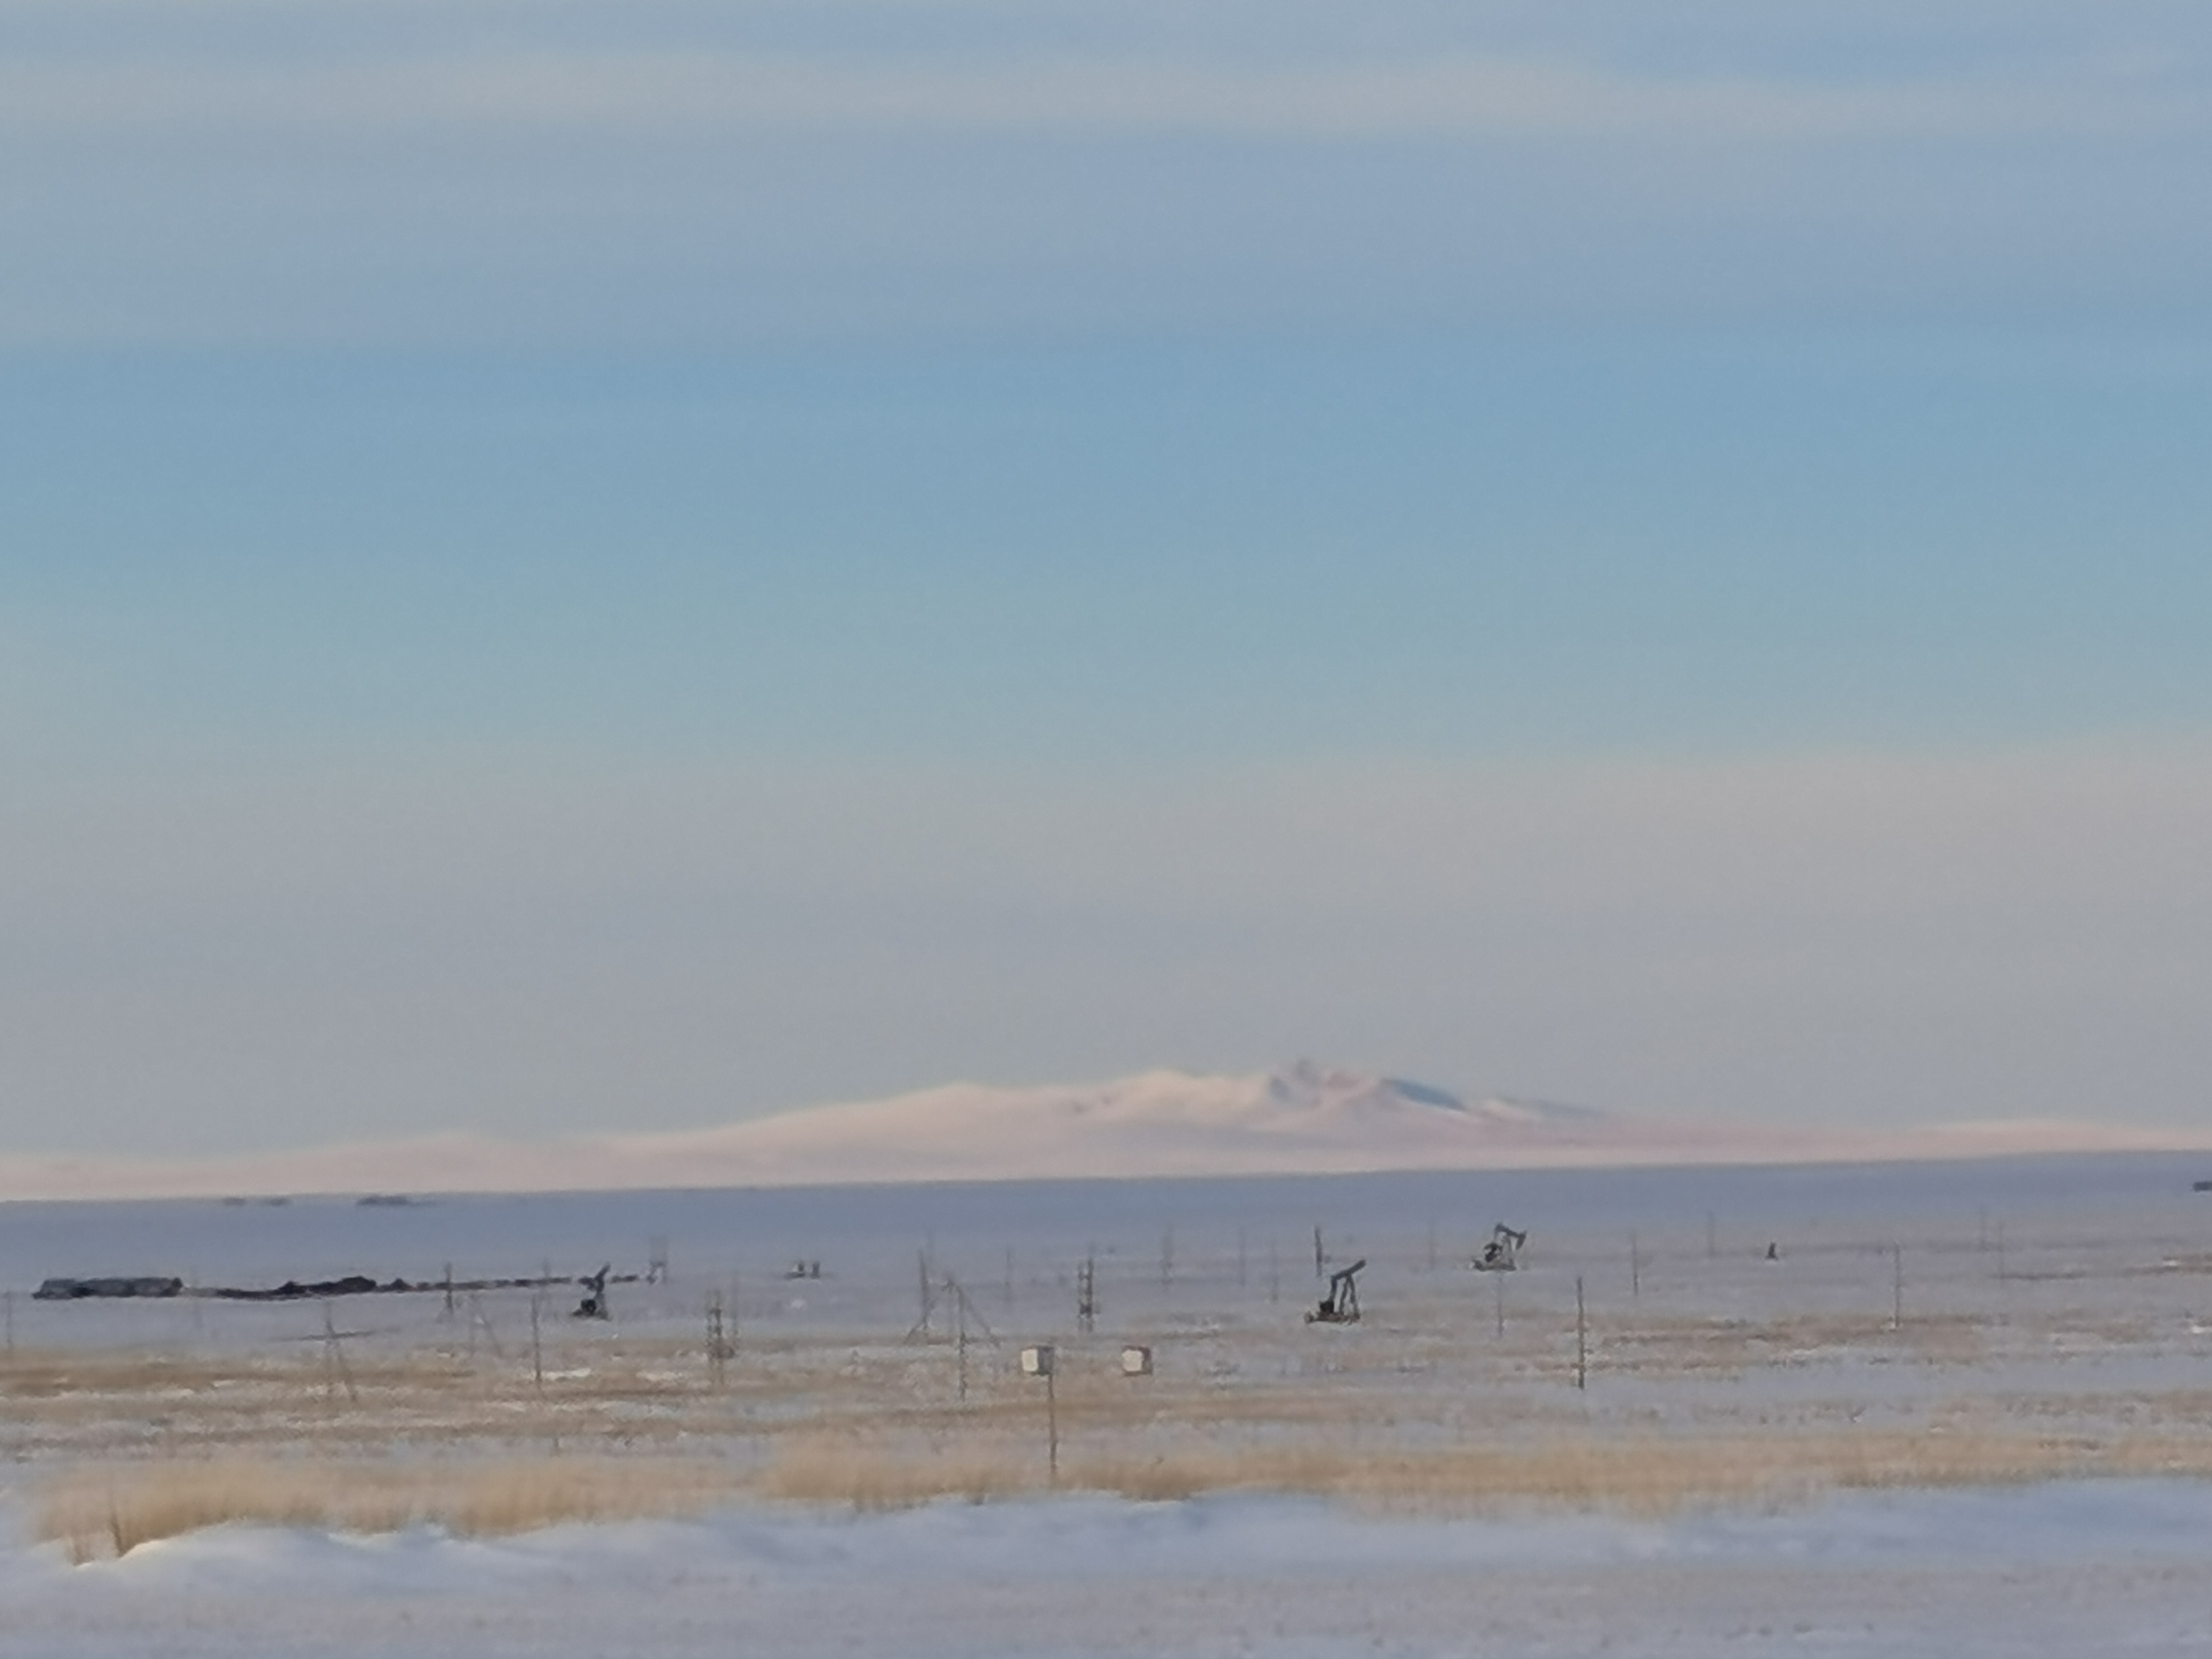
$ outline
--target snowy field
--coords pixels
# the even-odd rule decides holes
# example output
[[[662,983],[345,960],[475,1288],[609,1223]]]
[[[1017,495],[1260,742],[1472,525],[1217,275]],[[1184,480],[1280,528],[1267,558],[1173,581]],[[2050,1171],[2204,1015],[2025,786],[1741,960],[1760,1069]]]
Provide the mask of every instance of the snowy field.
[[[1599,1517],[1424,1521],[1349,1517],[1308,1499],[1232,1497],[1156,1505],[1081,1497],[993,1506],[944,1505],[871,1517],[725,1514],[701,1523],[564,1528],[508,1540],[458,1540],[424,1532],[372,1538],[234,1528],[144,1547],[125,1559],[71,1570],[52,1556],[18,1555],[0,1565],[0,1645],[10,1655],[468,1654],[1093,1655],[1621,1654],[1689,1659],[1713,1652],[1927,1656],[2191,1654],[2212,1651],[2212,1492],[2197,1483],[2092,1483],[1986,1492],[1855,1494],[1781,1514],[1708,1514],[1653,1524]]]
[[[950,1653],[2050,1653],[2212,1651],[2212,1202],[2200,1158],[2134,1155],[1942,1165],[529,1196],[375,1205],[337,1200],[0,1206],[7,1347],[0,1360],[0,1652]],[[574,1286],[271,1302],[34,1302],[49,1275],[171,1274],[199,1288],[367,1274],[382,1283],[644,1272],[659,1257],[666,1274],[612,1287],[609,1321],[571,1319]],[[1315,1227],[1330,1268],[1365,1259],[1358,1326],[1312,1327]],[[1530,1232],[1521,1270],[1485,1276],[1467,1264],[1496,1220]],[[1038,1341],[1060,1351],[1052,1400],[1015,1357]],[[1079,1329],[1075,1287],[1096,1261],[1094,1329]],[[1126,1343],[1152,1347],[1152,1375],[1121,1375]],[[709,1352],[708,1306],[719,1303],[728,1354]],[[224,1526],[187,1527],[195,1492]]]

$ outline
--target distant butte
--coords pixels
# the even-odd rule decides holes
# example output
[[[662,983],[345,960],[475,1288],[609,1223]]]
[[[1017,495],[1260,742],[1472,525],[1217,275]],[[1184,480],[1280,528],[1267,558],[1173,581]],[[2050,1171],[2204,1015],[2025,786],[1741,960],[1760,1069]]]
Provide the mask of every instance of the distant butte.
[[[1881,1160],[2212,1148],[2212,1138],[2069,1122],[1984,1122],[1915,1129],[1833,1131],[1638,1116],[1503,1097],[1469,1098],[1425,1083],[1299,1061],[1270,1071],[1228,1076],[1159,1070],[1101,1083],[1017,1088],[958,1083],[878,1101],[803,1108],[705,1129],[526,1142],[460,1135],[218,1159],[158,1161],[0,1157],[0,1197],[20,1199],[312,1193],[359,1194],[774,1186],[968,1180],[1319,1174],[1395,1170]]]

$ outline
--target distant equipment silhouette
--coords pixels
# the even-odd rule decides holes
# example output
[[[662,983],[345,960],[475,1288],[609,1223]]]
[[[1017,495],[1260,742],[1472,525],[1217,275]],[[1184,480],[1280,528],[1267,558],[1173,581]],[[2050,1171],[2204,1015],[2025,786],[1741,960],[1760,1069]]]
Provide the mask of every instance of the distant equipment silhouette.
[[[585,1288],[585,1294],[571,1317],[605,1320],[609,1317],[607,1297],[605,1288],[612,1263],[607,1263],[595,1275],[583,1276],[578,1281]]]
[[[1513,1271],[1517,1269],[1517,1254],[1526,1246],[1527,1232],[1512,1228],[1501,1222],[1495,1225],[1491,1239],[1471,1264],[1477,1271]]]
[[[1314,1310],[1306,1315],[1307,1323],[1350,1324],[1358,1322],[1361,1317],[1356,1277],[1368,1265],[1364,1258],[1331,1275],[1328,1290]]]

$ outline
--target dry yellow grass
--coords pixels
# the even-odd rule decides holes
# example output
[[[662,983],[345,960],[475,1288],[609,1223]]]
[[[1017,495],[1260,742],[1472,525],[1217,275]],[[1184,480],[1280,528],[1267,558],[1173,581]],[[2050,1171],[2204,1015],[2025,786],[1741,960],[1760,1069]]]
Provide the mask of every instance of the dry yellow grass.
[[[982,1502],[1038,1492],[1049,1484],[1040,1447],[994,1433],[913,1446],[878,1437],[801,1433],[783,1438],[764,1472],[750,1477],[722,1463],[592,1456],[472,1463],[234,1459],[137,1464],[74,1470],[50,1484],[39,1511],[39,1532],[82,1562],[208,1526],[239,1521],[374,1534],[426,1523],[469,1535],[509,1534],[564,1522],[687,1516],[748,1498],[881,1511],[944,1499]],[[2151,1474],[2212,1476],[2212,1437],[2142,1435],[2098,1440],[1968,1428],[1942,1430],[1656,1436],[1603,1434],[1528,1443],[1476,1443],[1347,1450],[1304,1444],[1179,1444],[1150,1452],[1079,1451],[1063,1459],[1060,1487],[1160,1501],[1237,1489],[1306,1493],[1374,1509],[1450,1513],[1553,1509],[1654,1516],[1707,1504],[1794,1504],[1834,1489],[2002,1484],[2038,1479]]]
[[[1063,1458],[1060,1486],[1149,1500],[1179,1499],[1210,1491],[1247,1489],[1316,1494],[1371,1507],[1469,1512],[1539,1507],[1656,1515],[1701,1504],[1795,1502],[1827,1489],[2005,1484],[2031,1480],[2149,1474],[2212,1476],[2212,1437],[2146,1436],[2090,1441],[1987,1429],[1673,1437],[1604,1435],[1528,1443],[1344,1450],[1310,1445],[1185,1445],[1149,1454],[1083,1451]],[[811,1437],[784,1447],[755,1489],[766,1497],[878,1510],[954,1497],[978,1501],[1043,1489],[1048,1473],[1036,1446],[1008,1444],[906,1450],[870,1439]]]
[[[800,1435],[780,1445],[759,1484],[760,1494],[772,1499],[876,1510],[901,1508],[947,1497],[979,1502],[1020,1494],[1044,1485],[1044,1469],[1026,1466],[1031,1460],[995,1443],[906,1450],[870,1440],[826,1435]]]
[[[690,1516],[735,1496],[739,1483],[718,1466],[604,1458],[548,1458],[483,1464],[339,1464],[316,1461],[244,1460],[149,1464],[71,1471],[45,1489],[37,1514],[38,1535],[61,1542],[77,1562],[127,1553],[138,1545],[221,1524],[246,1522],[373,1534],[425,1523],[467,1535],[509,1535],[566,1522]]]

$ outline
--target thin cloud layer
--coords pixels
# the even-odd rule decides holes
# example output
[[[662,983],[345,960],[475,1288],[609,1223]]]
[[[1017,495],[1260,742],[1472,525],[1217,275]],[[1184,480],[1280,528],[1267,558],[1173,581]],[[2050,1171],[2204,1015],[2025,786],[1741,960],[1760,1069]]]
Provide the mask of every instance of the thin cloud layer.
[[[1639,74],[1586,62],[1459,55],[1383,61],[1294,64],[1005,57],[982,63],[697,52],[555,54],[527,49],[427,55],[366,67],[340,60],[264,66],[203,59],[181,62],[14,63],[0,68],[0,125],[19,132],[126,137],[169,131],[418,134],[427,128],[582,135],[765,128],[1106,136],[1206,135],[1279,139],[1495,139],[1789,144],[1911,139],[2138,138],[2204,133],[2212,119],[2206,89],[2166,65],[2034,65],[1893,80]]]
[[[2196,202],[2212,127],[2211,23],[2176,6],[1934,7],[1639,8],[1245,6],[661,6],[458,0],[451,6],[9,2],[0,11],[0,344],[679,342],[1272,326],[1460,325],[1504,317],[1759,312],[1952,313],[1967,303],[2106,311],[2201,293],[2212,258]]]

